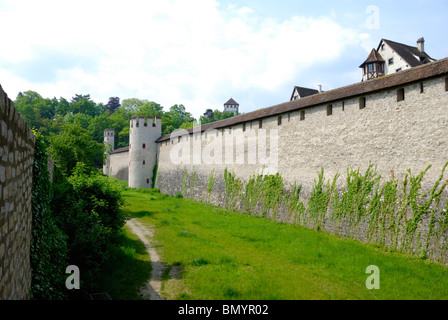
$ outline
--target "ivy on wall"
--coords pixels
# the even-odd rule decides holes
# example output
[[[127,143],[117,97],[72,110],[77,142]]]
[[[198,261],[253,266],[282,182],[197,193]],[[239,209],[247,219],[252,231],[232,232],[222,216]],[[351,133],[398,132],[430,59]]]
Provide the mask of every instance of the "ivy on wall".
[[[65,269],[67,266],[67,250],[66,237],[58,227],[54,218],[51,213],[52,186],[48,169],[48,156],[43,136],[35,131],[34,133],[36,137],[34,157],[32,195],[32,229],[31,252],[30,256],[32,272],[31,299],[61,299],[65,298],[64,292],[65,284]]]
[[[409,169],[402,181],[393,178],[383,182],[374,164],[369,164],[365,172],[349,167],[343,188],[336,186],[341,175],[337,174],[331,179],[324,179],[324,168],[319,171],[306,205],[301,199],[302,186],[296,183],[285,186],[283,179],[278,173],[274,175],[253,174],[248,181],[239,178],[226,168],[223,173],[225,192],[224,206],[230,209],[235,209],[253,215],[259,215],[269,219],[286,221],[318,230],[324,230],[347,237],[360,239],[389,248],[426,258],[431,250],[431,259],[448,264],[448,197],[442,202],[442,196],[448,182],[444,175],[447,163],[431,189],[427,191],[422,190],[422,181],[430,166],[415,176]],[[215,180],[214,170],[211,171],[206,192],[209,203]],[[189,175],[186,169],[184,169],[183,189],[185,194]],[[193,198],[192,192],[189,198]]]

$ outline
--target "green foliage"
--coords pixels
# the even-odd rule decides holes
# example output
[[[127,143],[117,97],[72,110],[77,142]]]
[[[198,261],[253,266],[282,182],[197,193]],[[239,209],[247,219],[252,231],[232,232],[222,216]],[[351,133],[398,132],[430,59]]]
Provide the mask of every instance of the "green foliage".
[[[323,226],[325,222],[327,210],[328,210],[330,202],[332,195],[335,191],[335,186],[338,175],[336,175],[332,183],[330,185],[330,179],[325,182],[324,175],[324,169],[322,168],[318,175],[318,179],[315,182],[313,188],[308,204],[307,211],[309,214],[309,218],[312,222],[317,230],[320,230]]]
[[[184,198],[186,195],[187,190],[187,186],[189,175],[187,170],[185,168],[184,171],[184,175],[182,183],[182,194]]]
[[[83,162],[89,171],[95,171],[97,167],[102,165],[104,160],[104,144],[96,142],[92,139],[91,134],[88,130],[84,129],[78,123],[70,124],[68,123],[64,125],[64,129],[59,135],[53,135],[49,138],[51,145],[48,150],[55,163],[60,169],[64,175],[69,176],[76,166],[78,162]]]
[[[155,188],[156,186],[157,181],[158,167],[158,163],[156,158],[156,162],[153,168],[152,173],[152,187]]]
[[[68,182],[73,186],[78,204],[82,211],[91,213],[98,216],[99,220],[104,228],[113,232],[118,232],[123,226],[125,222],[125,218],[120,208],[124,204],[121,194],[121,188],[111,182],[110,178],[101,174],[94,172],[90,173],[84,163],[80,162],[75,168],[71,177],[68,178]]]
[[[67,261],[67,248],[66,237],[62,232],[58,226],[58,221],[51,211],[52,187],[48,167],[48,156],[43,136],[35,132],[36,140],[35,147],[33,173],[32,202],[32,230],[31,253],[30,257],[32,272],[32,278],[31,295],[32,299],[62,299],[66,297],[65,292],[65,268],[68,266]]]
[[[234,172],[230,173],[225,167],[224,173],[225,189],[227,203],[226,201],[226,207],[234,209],[237,203],[242,192],[241,193],[243,186],[243,182],[241,179],[237,178],[236,177]]]
[[[194,121],[194,119],[191,114],[192,113],[187,112],[185,108],[182,104],[178,105],[177,104],[172,106],[168,112],[163,113],[162,118],[162,135],[168,134],[181,127],[183,123],[190,123]]]
[[[195,170],[195,168],[193,168],[193,170],[191,174],[190,175],[190,198],[193,198],[194,196],[194,190],[196,185],[197,179],[197,174]]]
[[[52,201],[52,212],[58,216],[62,230],[67,237],[68,253],[68,263],[78,266],[82,274],[81,283],[81,288],[84,293],[97,290],[99,276],[101,271],[110,255],[111,246],[117,241],[126,218],[120,208],[124,203],[121,193],[123,187],[115,182],[110,178],[93,171],[89,171],[84,163],[78,163],[69,178],[65,177],[59,169],[55,173],[55,182],[54,195]]]
[[[176,198],[183,198],[183,194],[179,192],[176,192],[174,196]]]
[[[381,176],[376,173],[376,167],[371,163],[363,173],[359,169],[347,168],[346,184],[337,190],[338,173],[331,179],[325,179],[323,167],[317,175],[306,206],[301,200],[300,194],[302,186],[295,183],[286,190],[282,178],[279,174],[273,175],[253,175],[247,182],[236,177],[235,173],[224,170],[225,193],[224,206],[230,209],[236,209],[240,207],[242,211],[252,215],[260,215],[275,220],[282,213],[281,220],[292,222],[319,230],[326,230],[353,238],[367,238],[370,242],[423,257],[428,257],[428,251],[431,245],[436,245],[438,252],[432,252],[432,259],[448,262],[446,255],[448,251],[448,237],[446,233],[448,229],[448,199],[444,208],[440,208],[442,193],[446,188],[448,181],[443,179],[447,163],[431,189],[422,193],[422,180],[430,166],[414,177],[409,169],[400,185],[398,180],[381,181]],[[206,189],[209,203],[212,190],[212,172],[209,177],[209,187]],[[425,218],[429,223],[422,223]]]
[[[208,201],[209,203],[210,201],[211,193],[212,193],[214,186],[215,181],[214,172],[214,168],[210,173],[207,187]]]
[[[162,276],[162,297],[169,299],[211,300],[228,299],[256,300],[327,299],[373,299],[438,299],[445,300],[448,296],[447,267],[428,261],[423,261],[395,252],[387,252],[378,247],[307,229],[297,225],[286,225],[212,206],[187,199],[178,199],[160,194],[140,194],[131,189],[124,192],[127,202],[125,210],[141,222],[156,227],[155,239],[163,253],[163,261],[169,268],[176,265],[181,267],[181,281],[173,281]],[[366,290],[365,283],[368,276],[365,271],[369,264],[376,264],[381,270],[381,290]],[[175,201],[179,206],[172,206]]]
[[[200,117],[200,123],[203,124],[209,123],[225,119],[236,116],[233,112],[228,111],[222,112],[216,109],[215,110],[209,109],[207,109],[205,113],[201,116]]]

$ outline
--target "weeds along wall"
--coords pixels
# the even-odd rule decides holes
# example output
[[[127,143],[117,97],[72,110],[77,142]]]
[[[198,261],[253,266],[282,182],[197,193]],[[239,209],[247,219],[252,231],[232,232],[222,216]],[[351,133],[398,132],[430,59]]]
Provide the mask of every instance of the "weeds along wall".
[[[31,275],[30,256],[32,212],[32,187],[33,161],[35,138],[31,130],[27,126],[24,120],[15,109],[11,101],[0,86],[0,211],[0,300],[9,299],[26,299],[30,298]]]
[[[279,220],[292,222],[362,240],[383,244],[447,263],[446,195],[445,184],[448,174],[440,177],[448,158],[448,60],[444,59],[432,65],[415,68],[366,83],[357,84],[317,95],[301,102],[292,102],[274,107],[277,111],[262,110],[257,113],[265,116],[257,118],[247,114],[240,117],[249,121],[239,121],[236,116],[232,123],[215,124],[212,130],[179,133],[159,139],[159,150],[157,187],[164,193],[173,194],[180,192],[185,196],[252,213],[258,212]],[[249,161],[251,154],[249,147],[255,141],[258,159],[255,163]],[[233,154],[226,159],[226,148],[233,149]],[[262,174],[272,174],[267,181],[263,181]],[[258,146],[266,140],[266,152]],[[294,109],[295,103],[304,103],[303,107]],[[199,162],[195,146],[203,157]],[[219,140],[232,142],[219,145]],[[392,213],[387,216],[386,204]],[[258,140],[251,140],[251,132]],[[320,101],[320,103],[310,103],[306,101]],[[418,175],[424,171],[421,180]],[[280,194],[275,201],[275,193]]]

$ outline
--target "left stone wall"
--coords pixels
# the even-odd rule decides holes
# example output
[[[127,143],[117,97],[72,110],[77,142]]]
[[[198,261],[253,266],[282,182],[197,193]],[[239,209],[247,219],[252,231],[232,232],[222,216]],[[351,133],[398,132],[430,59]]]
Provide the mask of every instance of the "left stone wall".
[[[18,112],[14,107],[12,102],[0,86],[0,300],[18,300],[30,298],[31,278],[30,252],[32,219],[32,181],[35,139],[34,135]]]

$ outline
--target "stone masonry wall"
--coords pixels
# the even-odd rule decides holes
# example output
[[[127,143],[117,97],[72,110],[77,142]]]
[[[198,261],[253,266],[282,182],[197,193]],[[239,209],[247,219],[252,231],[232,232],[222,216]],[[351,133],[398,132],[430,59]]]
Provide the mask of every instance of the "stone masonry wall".
[[[415,176],[429,165],[433,166],[425,173],[422,190],[429,190],[440,176],[443,166],[448,160],[448,94],[445,85],[447,75],[443,75],[398,87],[389,88],[364,95],[352,97],[282,114],[261,119],[261,127],[268,137],[273,131],[278,133],[278,147],[274,148],[267,142],[266,157],[278,156],[277,170],[283,178],[286,186],[296,183],[302,185],[301,198],[306,202],[322,167],[325,172],[325,178],[333,178],[336,173],[340,174],[337,185],[338,189],[344,187],[349,166],[364,172],[370,162],[377,166],[376,172],[384,179],[389,180],[393,178],[402,181],[409,168]],[[259,138],[260,126],[259,119],[209,132],[192,134],[159,143],[159,162],[157,185],[161,192],[172,194],[183,192],[186,196],[201,199],[207,198],[206,187],[213,169],[216,180],[211,198],[211,202],[222,206],[225,195],[225,185],[223,181],[223,173],[225,168],[246,181],[252,176],[268,170],[269,166],[261,164],[257,153],[257,164],[250,163],[248,149],[251,141],[243,136],[253,131]],[[348,226],[338,225],[339,230],[365,242],[365,226],[351,231]],[[220,140],[233,139],[233,155],[226,160],[225,150],[226,146],[210,148],[215,142]],[[190,177],[193,172],[196,180],[194,188],[196,192],[191,192],[190,182],[183,188],[183,180],[185,171]],[[195,145],[199,147],[199,154],[223,161],[195,161]],[[237,149],[244,145],[244,157],[238,160]],[[396,101],[399,89],[404,89],[404,100]],[[360,98],[365,98],[365,107],[360,109]],[[324,229],[331,231],[336,228],[329,223]],[[180,163],[172,162],[177,158],[184,158],[184,162]],[[439,255],[437,248],[433,248],[434,254]],[[448,176],[446,171],[444,182]]]
[[[0,300],[30,299],[31,274],[30,257],[32,210],[31,205],[32,197],[32,176],[34,148],[35,139],[33,133],[27,126],[24,120],[15,109],[11,101],[0,86]]]

